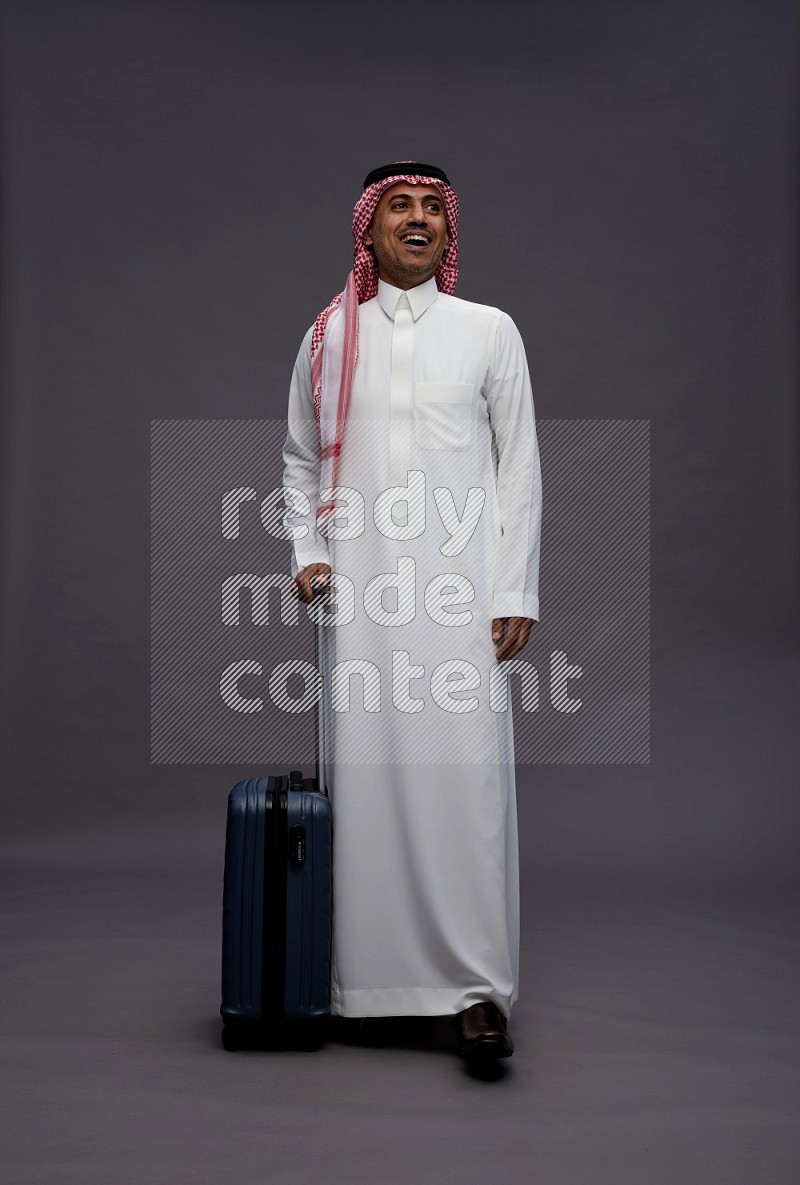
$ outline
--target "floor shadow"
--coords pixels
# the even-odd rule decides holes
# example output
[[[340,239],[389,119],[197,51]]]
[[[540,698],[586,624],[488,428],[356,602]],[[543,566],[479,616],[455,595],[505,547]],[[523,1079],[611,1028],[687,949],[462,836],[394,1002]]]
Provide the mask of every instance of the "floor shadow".
[[[452,1054],[456,1051],[455,1034],[447,1016],[420,1017],[414,1016],[385,1016],[358,1018],[334,1016],[329,1019],[327,1040],[332,1043],[369,1048],[384,1048],[411,1049]]]
[[[421,1017],[398,1016],[357,1018],[331,1017],[328,1023],[328,1042],[373,1049],[409,1049],[443,1054],[459,1061],[464,1075],[479,1081],[496,1082],[508,1078],[510,1071],[509,1059],[488,1057],[472,1059],[459,1058],[455,1033],[449,1016]]]
[[[335,1045],[378,1050],[409,1050],[443,1055],[460,1063],[462,1074],[476,1080],[491,1082],[500,1081],[509,1075],[508,1059],[465,1059],[459,1057],[455,1033],[448,1016],[419,1017],[405,1016],[350,1018],[333,1016],[318,1022],[284,1023],[279,1026],[268,1027],[250,1024],[223,1024],[210,1018],[200,1024],[199,1030],[209,1042],[229,1052],[260,1051],[320,1051]]]

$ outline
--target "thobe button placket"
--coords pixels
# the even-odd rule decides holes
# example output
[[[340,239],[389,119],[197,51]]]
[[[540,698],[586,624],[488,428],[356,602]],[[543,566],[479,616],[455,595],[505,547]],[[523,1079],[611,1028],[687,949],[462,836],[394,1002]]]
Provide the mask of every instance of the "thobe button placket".
[[[405,485],[410,464],[412,392],[413,317],[407,293],[403,292],[396,305],[392,336],[391,373],[389,396],[389,465],[390,480],[392,485]],[[398,501],[393,508],[393,516],[398,525],[407,525],[407,504]]]

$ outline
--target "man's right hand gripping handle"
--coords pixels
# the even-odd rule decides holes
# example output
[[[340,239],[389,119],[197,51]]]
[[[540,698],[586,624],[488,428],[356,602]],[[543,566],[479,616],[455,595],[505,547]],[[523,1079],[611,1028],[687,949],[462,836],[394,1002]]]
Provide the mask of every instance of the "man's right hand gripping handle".
[[[330,585],[331,569],[330,565],[323,563],[312,563],[300,571],[296,577],[292,589],[293,594],[303,603],[310,604],[312,599],[312,584],[315,583],[324,586],[326,597],[330,596]]]

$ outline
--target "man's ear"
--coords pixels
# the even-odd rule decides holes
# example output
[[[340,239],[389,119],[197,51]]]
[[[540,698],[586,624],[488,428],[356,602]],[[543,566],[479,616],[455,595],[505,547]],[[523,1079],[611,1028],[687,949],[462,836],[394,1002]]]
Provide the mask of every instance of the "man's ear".
[[[371,223],[366,229],[362,237],[362,241],[365,246],[372,246],[372,242]]]

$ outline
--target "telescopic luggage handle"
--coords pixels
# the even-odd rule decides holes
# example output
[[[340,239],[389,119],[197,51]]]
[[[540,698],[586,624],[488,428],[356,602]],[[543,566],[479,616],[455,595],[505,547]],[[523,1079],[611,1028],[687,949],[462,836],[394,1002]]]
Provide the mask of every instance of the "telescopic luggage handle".
[[[324,681],[317,705],[317,711],[315,719],[315,740],[316,774],[317,789],[327,796],[327,781],[325,773],[325,754],[327,742],[327,734],[325,714]],[[319,623],[314,621],[314,666],[323,678],[322,657],[322,638],[321,631],[324,627]],[[324,597],[326,585],[315,582],[319,578],[312,578],[312,603]]]

